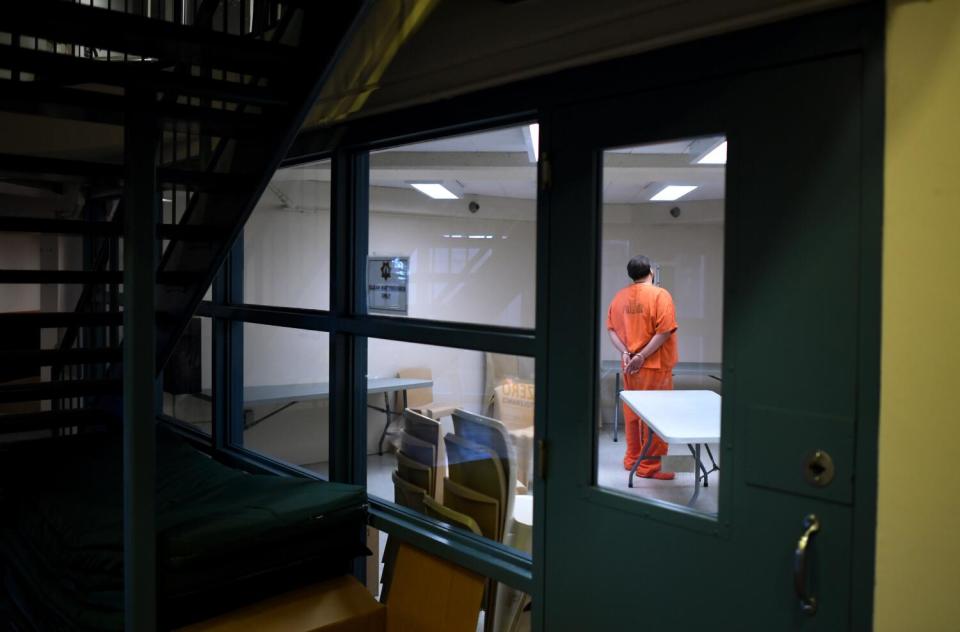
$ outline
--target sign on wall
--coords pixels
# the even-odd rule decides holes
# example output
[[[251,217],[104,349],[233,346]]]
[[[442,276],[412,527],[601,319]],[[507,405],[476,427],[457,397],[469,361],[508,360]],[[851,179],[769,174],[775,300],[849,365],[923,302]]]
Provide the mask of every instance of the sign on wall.
[[[368,289],[367,300],[368,312],[377,312],[406,315],[408,302],[408,283],[409,257],[404,257],[368,256],[367,273]]]

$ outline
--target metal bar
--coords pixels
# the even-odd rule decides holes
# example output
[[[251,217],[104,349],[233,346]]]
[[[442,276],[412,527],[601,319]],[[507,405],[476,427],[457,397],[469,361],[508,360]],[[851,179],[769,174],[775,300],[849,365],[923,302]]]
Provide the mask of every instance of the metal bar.
[[[49,219],[18,217],[0,217],[0,232],[23,232],[69,234],[93,234],[114,236],[120,234],[122,226],[106,221],[92,221]]]
[[[168,23],[143,17],[68,4],[54,0],[32,0],[26,3],[0,2],[0,22],[18,24],[22,31],[44,38],[59,38],[73,43],[99,48],[121,51],[142,57],[220,67],[246,73],[267,74],[272,70],[288,71],[296,60],[295,49],[274,43]]]
[[[35,313],[0,313],[0,328],[11,327],[22,327],[31,325],[40,328],[53,328],[66,327],[74,325],[81,326],[108,326],[120,324],[122,320],[120,313],[96,312],[39,312]]]
[[[318,331],[341,332],[350,334],[455,348],[502,353],[530,357],[534,356],[536,335],[532,331],[518,328],[490,327],[459,323],[371,316],[348,316],[339,318],[327,311],[256,305],[216,305],[205,301],[197,307],[196,314],[206,316]]]
[[[330,331],[332,319],[327,312],[293,308],[275,308],[271,306],[257,306],[245,305],[241,306],[221,305],[205,301],[200,304],[195,313],[198,315],[267,325],[319,331]]]
[[[227,423],[227,438],[231,445],[244,445],[244,415],[243,398],[244,376],[244,323],[236,321],[232,321],[227,324],[227,343],[229,351],[227,369],[227,391],[225,395],[229,399]],[[227,257],[224,282],[226,294],[223,298],[230,303],[236,300],[242,301],[243,293],[243,264],[244,260],[243,239],[238,239]]]
[[[0,284],[99,284],[126,283],[123,273],[109,270],[89,271],[49,270],[0,270]],[[155,274],[157,283],[173,286],[182,286],[190,284],[194,279],[194,275],[188,272],[160,272]],[[151,230],[152,235],[156,232]]]
[[[155,375],[156,336],[155,331],[155,287],[157,203],[157,161],[158,139],[155,123],[143,110],[150,93],[130,94],[124,142],[126,170],[124,236],[124,344],[123,450],[124,458],[124,580],[125,629],[134,632],[153,632],[156,628],[156,549],[155,496],[156,492]]]
[[[623,404],[620,400],[620,371],[618,370],[615,374],[615,394],[614,417],[613,441],[618,443],[618,430],[620,411]]]
[[[251,428],[272,417],[286,410],[299,402],[297,401],[292,401],[259,418],[250,420],[250,423],[244,423],[244,430]]]
[[[1,153],[0,158],[0,170],[4,171],[29,174],[33,175],[44,174],[60,176],[74,176],[82,178],[102,178],[119,180],[123,174],[122,165],[109,163],[30,156]],[[99,66],[104,64],[97,62],[92,62]]]
[[[76,426],[107,424],[113,420],[102,412],[82,409],[77,410],[47,411],[37,413],[11,414],[0,416],[0,433],[23,432],[42,429],[55,429]]]
[[[101,380],[66,380],[25,384],[8,384],[0,385],[0,403],[32,401],[38,401],[97,394],[114,393],[121,391],[122,384],[118,380],[108,379]]]
[[[389,393],[384,391],[384,408],[383,410],[385,418],[385,422],[378,443],[378,455],[382,456],[383,452],[383,444],[388,432],[392,420],[391,418],[393,413],[390,409],[389,400]]]
[[[109,283],[121,280],[120,275],[109,271],[85,271],[63,270],[0,270],[0,284],[66,284]]]
[[[344,420],[344,423],[330,423],[330,478],[335,481],[366,485],[367,400],[366,393],[366,340],[349,333],[333,329],[330,341],[330,420]],[[339,316],[353,313],[357,288],[355,264],[365,253],[365,232],[359,229],[366,226],[366,208],[363,183],[367,177],[366,159],[346,152],[339,152],[333,157],[332,168],[330,269],[331,273],[331,307],[334,317],[327,320],[329,325]]]
[[[40,115],[49,117],[101,123],[119,126],[123,124],[124,97],[115,95],[33,82],[14,82],[0,79],[0,110]],[[169,128],[177,121],[189,121],[209,133],[230,138],[253,138],[263,133],[263,116],[219,109],[197,107],[170,102],[152,101],[143,105],[145,110],[154,113],[157,127]]]
[[[121,361],[123,352],[117,348],[83,348],[81,349],[53,350],[17,350],[0,352],[0,362],[11,363],[21,366],[39,367],[44,366],[80,364],[98,364]]]

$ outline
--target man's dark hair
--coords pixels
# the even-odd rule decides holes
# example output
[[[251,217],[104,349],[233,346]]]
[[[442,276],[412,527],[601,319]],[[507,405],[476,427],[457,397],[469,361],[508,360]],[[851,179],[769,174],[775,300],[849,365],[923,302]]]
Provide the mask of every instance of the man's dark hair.
[[[627,271],[630,278],[634,281],[638,281],[648,276],[651,271],[651,262],[646,256],[638,255],[633,257],[627,265]]]

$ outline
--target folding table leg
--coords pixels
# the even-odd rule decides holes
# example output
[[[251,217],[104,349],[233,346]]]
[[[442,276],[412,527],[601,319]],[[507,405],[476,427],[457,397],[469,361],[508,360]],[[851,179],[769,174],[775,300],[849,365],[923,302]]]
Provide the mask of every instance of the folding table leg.
[[[381,457],[383,453],[383,443],[387,434],[389,426],[391,422],[391,417],[392,413],[390,409],[389,400],[389,394],[385,390],[384,395],[385,406],[384,404],[385,423],[378,444],[378,453]]]
[[[618,370],[615,374],[615,394],[614,417],[613,440],[614,442],[618,442],[618,425],[622,403],[620,400],[620,373]]]
[[[652,431],[649,427],[646,427],[647,437],[640,455],[632,467],[629,475],[628,484],[629,489],[633,487],[633,479],[640,463],[647,458],[648,451],[650,446],[650,442]]]

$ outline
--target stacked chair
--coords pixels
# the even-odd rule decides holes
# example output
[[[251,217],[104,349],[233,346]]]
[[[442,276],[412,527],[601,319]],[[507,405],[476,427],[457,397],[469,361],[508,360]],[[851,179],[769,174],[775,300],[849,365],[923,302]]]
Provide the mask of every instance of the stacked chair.
[[[515,446],[505,425],[496,419],[459,409],[452,410],[454,432],[441,437],[440,421],[408,407],[404,412],[403,427],[399,437],[397,453],[397,468],[393,475],[396,503],[446,523],[499,542],[507,542],[511,531],[514,500],[518,485],[517,455]],[[498,584],[491,582],[487,587],[486,608],[486,629],[492,629],[495,618]],[[384,557],[385,565],[391,566],[394,547],[388,542]],[[384,569],[384,591],[388,591],[389,571]]]

